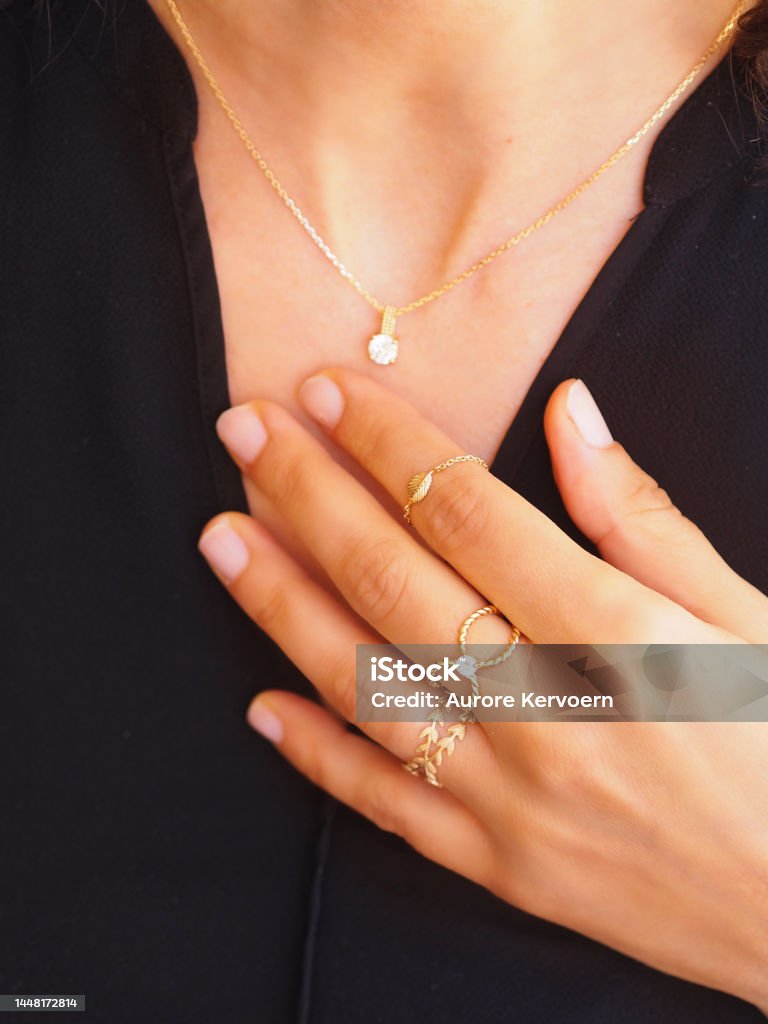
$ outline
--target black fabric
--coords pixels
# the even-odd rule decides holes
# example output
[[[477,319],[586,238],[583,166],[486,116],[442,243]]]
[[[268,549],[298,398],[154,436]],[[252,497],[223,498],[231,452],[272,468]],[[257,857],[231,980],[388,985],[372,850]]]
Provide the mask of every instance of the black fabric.
[[[21,0],[0,12],[0,431],[2,439],[0,717],[0,992],[86,992],[89,1019],[116,1024],[143,1022],[414,1022],[445,1017],[460,1022],[535,1024],[758,1021],[762,1015],[739,1000],[662,975],[584,938],[525,915],[419,856],[315,791],[243,724],[245,703],[262,684],[309,690],[281,653],[246,620],[197,555],[195,544],[204,521],[222,508],[246,508],[239,476],[214,437],[214,419],[228,404],[221,319],[212,257],[192,154],[197,99],[183,60],[143,0],[54,3],[50,22]],[[768,309],[764,291],[768,189],[750,180],[757,130],[738,67],[724,61],[660,134],[649,162],[643,211],[591,288],[535,382],[499,453],[493,470],[573,534],[553,483],[540,420],[546,398],[560,379],[575,373],[588,381],[616,434],[744,576],[768,591],[766,418]]]

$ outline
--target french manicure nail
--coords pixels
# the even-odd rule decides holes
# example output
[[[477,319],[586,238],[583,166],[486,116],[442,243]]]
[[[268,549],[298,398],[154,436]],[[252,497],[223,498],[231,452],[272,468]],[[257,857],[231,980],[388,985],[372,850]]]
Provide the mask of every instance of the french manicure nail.
[[[249,551],[243,540],[225,521],[221,521],[206,531],[200,539],[198,548],[210,565],[226,583],[230,583],[237,579],[245,569],[249,560]]]
[[[324,375],[318,375],[309,378],[303,382],[298,393],[299,400],[308,414],[326,428],[331,429],[337,425],[342,415],[344,408],[344,399],[341,391],[336,383],[330,378]]]
[[[596,448],[606,448],[613,443],[613,438],[603,417],[591,393],[582,380],[577,379],[571,385],[567,394],[566,407],[569,416],[586,444]]]
[[[254,461],[266,443],[268,435],[261,419],[251,405],[246,404],[228,409],[219,417],[216,425],[218,436],[228,449],[243,463],[247,465]]]
[[[283,728],[282,723],[278,717],[262,703],[257,700],[250,705],[247,716],[249,723],[253,729],[273,743],[279,743],[283,736]]]

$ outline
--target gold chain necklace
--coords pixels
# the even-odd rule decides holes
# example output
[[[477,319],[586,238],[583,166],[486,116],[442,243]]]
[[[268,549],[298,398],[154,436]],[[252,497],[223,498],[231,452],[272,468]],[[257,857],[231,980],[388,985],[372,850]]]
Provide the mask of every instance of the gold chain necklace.
[[[323,239],[291,196],[287,192],[255,145],[223,92],[196,43],[174,0],[166,0],[167,6],[209,86],[236,133],[277,194],[321,252],[360,296],[382,316],[380,331],[369,338],[368,353],[371,360],[380,365],[388,365],[395,362],[398,352],[398,341],[395,332],[397,318],[424,306],[449,292],[551,221],[596,182],[640,141],[659,121],[690,87],[709,60],[734,32],[739,18],[750,0],[741,0],[713,42],[685,77],[636,132],[588,177],[542,215],[448,282],[404,306],[387,305],[379,300],[355,278]]]

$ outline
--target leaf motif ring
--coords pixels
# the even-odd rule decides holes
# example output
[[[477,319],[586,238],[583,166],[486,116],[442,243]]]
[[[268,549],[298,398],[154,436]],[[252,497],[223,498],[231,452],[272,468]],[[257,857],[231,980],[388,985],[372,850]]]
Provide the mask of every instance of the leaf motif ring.
[[[465,462],[474,462],[486,470],[490,469],[487,462],[479,456],[467,454],[453,457],[435,466],[426,472],[421,472],[414,475],[408,482],[407,488],[408,500],[403,509],[404,517],[409,526],[412,522],[411,517],[411,507],[425,499],[431,488],[435,476],[454,465]]]

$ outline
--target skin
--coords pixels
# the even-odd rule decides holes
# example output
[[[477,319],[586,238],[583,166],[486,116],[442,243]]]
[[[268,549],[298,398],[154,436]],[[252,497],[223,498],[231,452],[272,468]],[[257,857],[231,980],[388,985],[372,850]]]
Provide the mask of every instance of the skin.
[[[262,0],[248,5],[236,0],[180,0],[180,9],[240,117],[288,189],[344,262],[380,297],[399,305],[433,289],[533,220],[582,180],[646,120],[707,48],[731,13],[732,0],[547,0],[372,2],[368,0]],[[300,415],[294,393],[303,378],[327,366],[343,366],[380,376],[468,450],[492,460],[531,383],[598,272],[642,209],[642,183],[648,151],[666,119],[561,217],[452,293],[398,321],[401,359],[383,372],[369,364],[364,347],[381,319],[328,264],[275,196],[231,129],[187,50],[162,0],[150,1],[188,61],[200,101],[195,156],[215,261],[223,318],[231,403],[266,396]],[[251,509],[301,560],[310,561],[300,539],[258,488],[246,484]]]
[[[523,909],[584,933],[660,969],[768,1007],[765,963],[768,949],[768,746],[764,724],[477,724],[440,770],[441,791],[402,771],[401,763],[414,755],[421,725],[410,723],[361,724],[369,740],[347,733],[342,721],[355,719],[355,644],[379,641],[445,642],[453,624],[490,600],[534,642],[666,643],[765,642],[768,637],[768,599],[730,569],[703,536],[609,434],[581,382],[564,382],[549,402],[545,425],[558,485],[571,516],[599,549],[602,559],[587,553],[517,493],[473,464],[461,464],[436,477],[427,499],[411,511],[418,541],[279,404],[261,401],[230,410],[219,420],[219,433],[246,476],[280,508],[327,575],[334,592],[321,585],[252,517],[230,513],[212,520],[200,540],[201,551],[248,615],[276,641],[339,716],[295,694],[270,691],[256,697],[248,718],[303,774],[383,828],[397,833],[426,856],[470,878]],[[428,467],[458,453],[456,444],[403,400],[360,374],[338,369],[304,383],[299,396],[330,437],[398,502],[415,467]],[[504,642],[509,632],[496,620],[488,620],[486,641]]]
[[[314,249],[261,179],[191,63],[201,107],[195,156],[219,280],[232,409],[220,422],[219,433],[244,473],[252,517],[227,514],[207,525],[200,547],[237,602],[285,650],[334,712],[288,693],[261,693],[250,710],[250,721],[306,776],[420,851],[524,909],[582,932],[658,968],[767,1006],[768,878],[768,754],[764,727],[756,725],[476,726],[440,769],[441,791],[401,771],[416,748],[418,724],[366,726],[367,739],[352,734],[355,644],[378,639],[445,643],[466,614],[490,600],[535,643],[768,640],[768,600],[735,574],[610,436],[586,398],[565,381],[552,397],[545,422],[557,482],[573,521],[597,544],[602,558],[589,556],[514,492],[475,466],[458,466],[438,478],[408,531],[399,516],[405,482],[414,472],[465,450],[491,460],[535,375],[592,281],[641,210],[645,163],[663,119],[625,159],[556,221],[444,299],[400,321],[401,359],[384,372],[367,363],[363,343],[378,325],[375,316]],[[535,3],[268,1],[257,4],[187,0],[181,9],[229,97],[290,192],[358,277],[389,302],[404,303],[458,272],[556,202],[633,132],[693,65],[730,14],[731,0],[541,0]],[[499,620],[483,620],[472,639],[497,643],[508,636]],[[179,38],[161,0],[151,1],[171,35]]]

